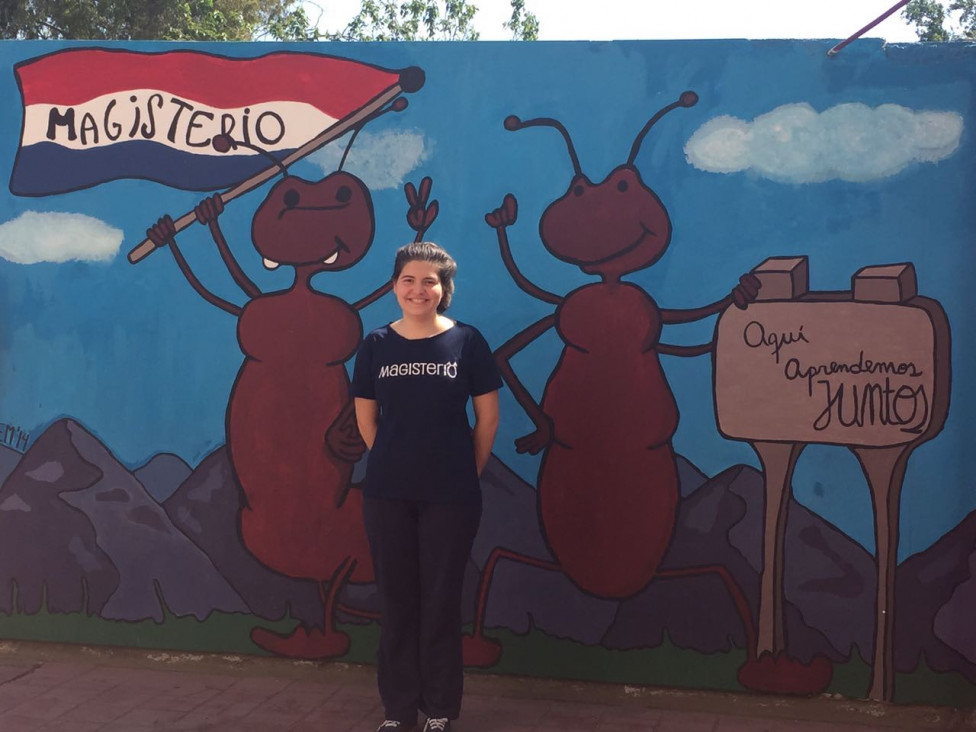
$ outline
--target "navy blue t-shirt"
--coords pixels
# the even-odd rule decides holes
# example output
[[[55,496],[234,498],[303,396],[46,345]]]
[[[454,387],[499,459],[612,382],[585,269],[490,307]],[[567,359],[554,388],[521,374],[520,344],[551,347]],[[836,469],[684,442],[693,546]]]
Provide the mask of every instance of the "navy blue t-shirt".
[[[388,325],[374,330],[365,337],[356,357],[352,386],[352,396],[377,401],[379,408],[378,430],[367,464],[365,494],[370,496],[472,504],[480,501],[480,491],[470,426],[466,409],[468,398],[498,390],[502,385],[490,348],[481,334],[473,327],[456,321],[454,326],[430,338],[406,339]]]

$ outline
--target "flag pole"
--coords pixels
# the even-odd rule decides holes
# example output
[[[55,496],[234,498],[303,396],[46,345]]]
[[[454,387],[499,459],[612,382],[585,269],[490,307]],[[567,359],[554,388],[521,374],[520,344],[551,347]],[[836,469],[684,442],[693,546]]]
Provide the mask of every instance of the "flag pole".
[[[341,136],[372,115],[386,104],[404,91],[404,87],[398,83],[390,87],[361,108],[331,125],[314,138],[295,150],[280,162],[286,167],[308,155]],[[252,190],[280,173],[280,168],[276,165],[272,165],[228,190],[220,194],[222,201],[226,203]],[[129,252],[128,259],[131,264],[136,264],[155,250],[156,246],[150,239],[146,238]],[[196,214],[192,210],[174,221],[175,229],[177,233],[187,228],[196,221]]]
[[[839,51],[886,19],[898,10],[908,4],[911,0],[901,0],[877,18],[863,27],[845,40],[837,44],[827,51],[826,55],[829,58],[836,56]]]

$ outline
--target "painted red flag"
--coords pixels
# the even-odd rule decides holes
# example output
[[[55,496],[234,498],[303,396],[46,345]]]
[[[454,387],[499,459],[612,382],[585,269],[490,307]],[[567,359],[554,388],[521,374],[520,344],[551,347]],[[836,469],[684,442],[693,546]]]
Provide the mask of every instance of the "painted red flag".
[[[120,178],[144,178],[182,189],[204,191],[229,187],[269,167],[268,158],[242,146],[223,154],[210,145],[214,136],[222,133],[265,150],[281,160],[321,133],[392,92],[416,90],[424,81],[419,69],[391,70],[322,54],[279,52],[253,58],[235,58],[185,50],[151,53],[99,48],[67,49],[20,63],[14,68],[23,99],[24,117],[21,140],[10,183],[12,194],[37,197],[84,188]]]

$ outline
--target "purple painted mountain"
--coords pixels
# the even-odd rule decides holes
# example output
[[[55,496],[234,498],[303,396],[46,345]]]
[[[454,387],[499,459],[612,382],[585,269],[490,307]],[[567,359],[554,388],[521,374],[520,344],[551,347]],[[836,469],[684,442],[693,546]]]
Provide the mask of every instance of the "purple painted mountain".
[[[213,452],[173,490],[174,483],[187,467],[173,455],[150,461],[134,475],[122,467],[101,443],[72,420],[60,420],[43,433],[24,456],[0,454],[17,462],[0,487],[0,591],[0,611],[38,612],[44,602],[54,612],[86,612],[119,619],[163,618],[160,597],[174,614],[204,617],[214,610],[246,612],[276,620],[288,613],[311,626],[322,623],[322,605],[313,582],[283,577],[262,566],[245,548],[237,531],[241,500],[224,447]],[[503,559],[497,563],[486,610],[486,627],[505,627],[522,634],[536,628],[551,635],[617,649],[654,647],[667,637],[675,645],[708,654],[745,644],[744,629],[722,582],[714,575],[655,579],[639,594],[621,603],[585,595],[563,574]],[[804,661],[819,653],[839,660],[855,653],[872,656],[875,570],[873,558],[854,540],[792,500],[786,536],[784,588],[789,655]],[[924,552],[905,560],[898,569],[896,607],[896,668],[911,672],[922,657],[938,671],[957,671],[976,682],[976,636],[970,619],[976,596],[976,512]],[[763,478],[753,467],[735,466],[710,479],[681,457],[677,458],[682,496],[663,570],[720,564],[737,580],[755,617],[758,600],[762,540]],[[465,584],[465,613],[470,621],[481,570],[496,546],[545,560],[551,559],[540,530],[535,489],[493,456],[483,474],[484,513]],[[344,604],[373,610],[373,587],[356,585],[343,592]],[[171,494],[160,507],[140,479],[159,495]]]
[[[791,499],[785,549],[786,639],[791,656],[807,661],[817,653],[837,658],[849,656],[852,648],[869,649],[873,639],[874,561],[859,544]],[[753,617],[757,617],[763,529],[763,482],[761,473],[748,466],[735,466],[709,480],[680,504],[675,533],[661,568],[672,570],[695,566],[722,565],[732,574],[750,602]],[[745,645],[745,633],[728,593],[716,574],[654,581],[636,597],[623,603],[614,626],[605,640],[612,647],[652,646],[661,642],[665,632],[676,645],[709,653]]]
[[[154,456],[144,465],[132,472],[149,493],[158,503],[162,503],[171,496],[192,472],[190,467],[179,457],[170,453],[161,453]]]
[[[120,582],[119,572],[104,549],[97,542],[95,528],[85,515],[77,511],[60,497],[89,487],[102,477],[101,469],[82,458],[73,446],[68,421],[60,421],[48,428],[21,459],[0,488],[0,610],[6,613],[17,611],[33,614],[41,610],[44,600],[52,613],[86,612],[100,614]]]
[[[203,618],[213,611],[246,612],[247,607],[200,549],[175,527],[161,508],[132,474],[124,468],[98,440],[73,420],[60,420],[49,427],[26,453],[0,489],[0,583],[7,588],[16,583],[18,609],[29,614],[39,611],[46,590],[47,607],[54,612],[91,612],[110,620],[164,619],[163,601],[175,615]]]
[[[486,627],[506,627],[521,635],[536,627],[553,636],[569,638],[589,644],[597,644],[613,620],[617,603],[590,597],[580,592],[565,575],[502,559],[498,562],[489,593],[485,617]],[[535,490],[493,455],[482,474],[483,512],[481,524],[472,552],[477,571],[468,574],[465,591],[465,621],[470,622],[474,615],[474,605],[480,572],[495,546],[547,561],[552,559],[540,532]]]
[[[729,650],[731,643],[744,648],[745,630],[718,575],[657,579],[635,597],[619,603],[586,596],[561,574],[503,559],[497,565],[486,612],[486,627],[506,627],[522,634],[536,628],[555,636],[621,649],[658,646],[666,634],[674,645],[707,653]],[[784,584],[787,640],[790,656],[806,661],[819,653],[838,660],[857,652],[870,659],[873,646],[876,575],[874,558],[840,530],[791,499],[786,539]],[[970,620],[976,592],[976,513],[927,550],[903,562],[898,574],[896,664],[899,671],[912,671],[923,652],[934,669],[959,671],[975,682],[976,637]],[[679,456],[682,496],[671,542],[662,569],[719,564],[727,569],[743,590],[753,614],[757,614],[763,530],[763,474],[749,466],[735,466],[709,479]],[[535,490],[493,457],[483,475],[484,516],[472,559],[481,568],[494,546],[500,546],[541,559],[551,559],[539,529]]]
[[[241,494],[234,479],[226,449],[222,447],[208,455],[193,472],[163,505],[172,522],[211,558],[214,564],[257,616],[275,620],[282,618],[287,612],[307,625],[322,626],[324,609],[316,583],[306,580],[292,579],[276,573],[259,563],[245,548],[238,529],[238,517],[243,504]]]
[[[896,665],[901,671],[914,669],[923,656],[931,668],[937,671],[959,670],[970,680],[976,681],[976,631],[973,620],[976,603],[976,512],[972,512],[958,525],[925,551],[908,558],[899,566],[896,589],[895,644]]]

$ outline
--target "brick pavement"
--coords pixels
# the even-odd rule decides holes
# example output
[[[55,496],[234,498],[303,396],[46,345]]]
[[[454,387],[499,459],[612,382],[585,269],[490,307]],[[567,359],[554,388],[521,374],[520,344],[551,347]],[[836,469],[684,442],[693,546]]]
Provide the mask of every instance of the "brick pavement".
[[[221,656],[0,642],[0,732],[372,732],[380,721],[381,711],[371,668],[338,663],[315,663],[236,656]],[[805,699],[679,691],[480,675],[469,676],[462,719],[455,725],[456,732],[553,732],[557,730],[647,732],[867,732],[874,730],[976,730],[976,710],[894,706],[827,698]]]

